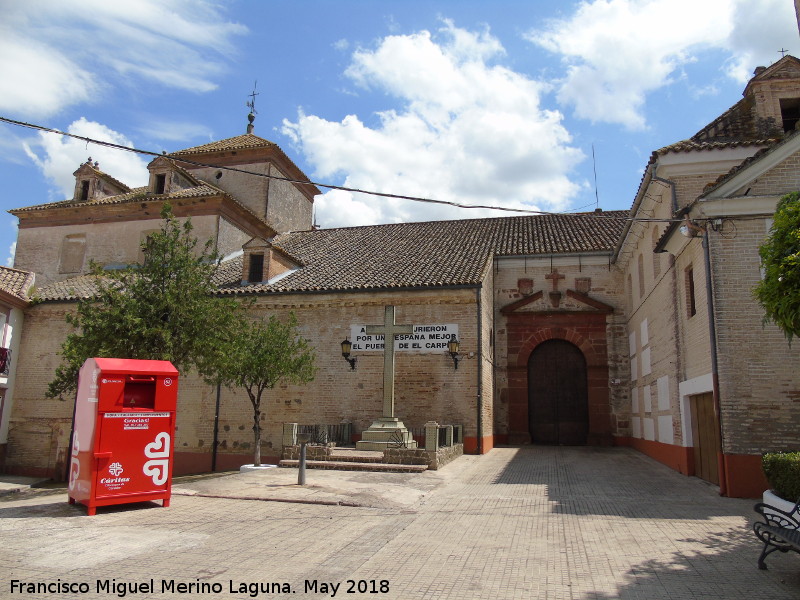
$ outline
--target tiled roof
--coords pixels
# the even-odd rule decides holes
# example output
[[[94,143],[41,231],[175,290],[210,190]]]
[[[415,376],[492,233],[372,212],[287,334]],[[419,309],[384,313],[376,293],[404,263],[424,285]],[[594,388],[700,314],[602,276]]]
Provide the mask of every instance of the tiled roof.
[[[572,253],[611,252],[628,216],[627,210],[604,212],[410,223],[319,230],[281,234],[271,241],[276,248],[297,258],[305,265],[270,284],[241,285],[243,257],[239,256],[222,263],[214,279],[223,294],[354,291],[358,290],[476,285],[481,282],[492,256],[541,255]],[[73,300],[90,296],[94,288],[91,276],[83,276],[42,287],[37,295],[43,300]]]
[[[713,182],[705,186],[702,196],[706,195],[724,183],[732,178],[738,173],[750,165],[760,160],[766,155],[777,151],[777,150],[793,140],[795,141],[800,136],[800,132],[795,131],[780,141],[770,146],[762,148],[726,173],[721,175]]]
[[[769,145],[782,138],[783,134],[780,124],[773,119],[764,119],[756,117],[755,102],[753,96],[746,96],[689,138],[664,147],[655,152],[653,157],[670,152],[686,152],[702,150],[712,150],[742,146]]]
[[[34,276],[31,272],[0,266],[0,289],[24,301],[29,301],[28,291],[32,284]]]
[[[87,161],[79,169],[84,167],[88,167],[92,171],[99,177],[109,182],[116,187],[123,191],[127,191],[131,189],[125,184],[108,174],[102,171],[95,167]]]
[[[198,154],[221,151],[268,147],[274,147],[274,143],[253,134],[246,134],[237,136],[182,150],[176,152],[170,153],[170,156],[183,156],[191,154]]]
[[[97,278],[93,275],[84,275],[58,282],[48,284],[36,289],[34,296],[41,301],[71,301],[90,298],[97,293]]]
[[[567,253],[587,253],[612,250],[628,215],[627,211],[615,211],[596,214],[552,215],[396,224],[299,232],[279,235],[272,241],[275,247],[297,257],[306,265],[272,283],[241,287],[241,262],[230,267],[230,279],[220,285],[224,293],[258,293],[363,290],[381,288],[401,288],[474,285],[481,281],[488,262],[493,255],[543,255]]]
[[[153,200],[190,198],[206,197],[229,194],[212,185],[203,182],[200,185],[159,195],[148,193],[148,187],[133,188],[129,192],[113,196],[94,198],[84,201],[72,199],[19,208],[9,210],[11,214],[56,208],[67,208],[89,206],[121,204],[140,201],[144,199]]]
[[[775,139],[768,139],[739,140],[721,141],[697,141],[690,139],[677,142],[661,148],[653,153],[654,157],[671,152],[685,152],[731,148],[753,146],[765,146],[774,143]]]

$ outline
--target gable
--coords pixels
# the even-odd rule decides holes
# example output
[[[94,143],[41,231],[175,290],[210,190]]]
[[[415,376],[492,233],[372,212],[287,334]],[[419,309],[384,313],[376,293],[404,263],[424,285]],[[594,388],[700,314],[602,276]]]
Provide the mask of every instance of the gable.
[[[800,134],[795,133],[777,144],[758,153],[733,169],[704,192],[700,199],[704,201],[720,198],[777,195],[796,190],[800,187],[800,174],[797,169],[800,164]]]
[[[540,290],[533,294],[512,303],[500,309],[501,314],[507,315],[531,313],[535,314],[549,312],[591,312],[605,314],[614,313],[613,307],[605,303],[595,299],[586,294],[569,289],[563,293],[559,291],[551,292]]]

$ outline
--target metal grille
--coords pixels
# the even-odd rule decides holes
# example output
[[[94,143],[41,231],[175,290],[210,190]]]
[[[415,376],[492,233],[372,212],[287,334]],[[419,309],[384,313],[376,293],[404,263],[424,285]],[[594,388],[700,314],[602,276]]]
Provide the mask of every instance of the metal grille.
[[[304,425],[298,425],[298,433],[307,433],[310,437],[309,443],[313,445],[324,445],[330,443],[334,443],[338,446],[346,446],[352,444],[352,423],[341,423],[339,424],[326,424]]]

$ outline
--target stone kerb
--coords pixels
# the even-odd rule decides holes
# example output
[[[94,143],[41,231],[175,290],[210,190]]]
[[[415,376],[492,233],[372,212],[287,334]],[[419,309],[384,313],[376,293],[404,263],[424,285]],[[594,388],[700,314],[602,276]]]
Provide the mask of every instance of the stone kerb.
[[[463,454],[463,444],[452,444],[454,445],[440,447],[433,451],[418,449],[396,448],[392,448],[384,450],[384,463],[389,464],[420,465],[427,465],[429,470],[438,470]]]
[[[306,445],[306,456],[307,460],[312,460],[321,461],[330,460],[332,450],[336,445],[331,443],[326,445]],[[299,460],[300,456],[300,445],[287,445],[283,447],[282,460]]]
[[[461,426],[441,426],[436,422],[430,421],[425,424],[426,448],[391,447],[384,449],[381,463],[397,465],[425,465],[432,470],[437,470],[463,454],[463,443],[453,443],[462,436]],[[300,446],[296,440],[298,427],[296,423],[284,423],[283,428],[283,441],[282,460],[299,460],[300,452]],[[337,444],[329,443],[324,445],[314,444],[306,444],[306,458],[310,461],[343,461],[341,457],[332,455]],[[440,429],[444,434],[445,445],[439,446],[439,437]],[[358,458],[348,459],[344,462],[358,462]]]

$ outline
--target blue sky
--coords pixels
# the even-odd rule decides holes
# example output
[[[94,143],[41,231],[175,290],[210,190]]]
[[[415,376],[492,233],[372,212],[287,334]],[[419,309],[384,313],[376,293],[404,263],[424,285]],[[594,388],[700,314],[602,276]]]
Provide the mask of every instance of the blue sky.
[[[0,0],[0,116],[158,152],[171,151],[245,133],[248,96],[257,80],[255,133],[276,143],[316,182],[476,204],[549,211],[591,210],[596,206],[592,152],[596,155],[598,203],[604,209],[629,209],[651,151],[690,136],[738,100],[754,67],[777,61],[781,47],[798,56],[798,29],[792,0],[608,0],[564,1],[279,0],[217,2],[201,0],[81,0]],[[104,171],[133,187],[145,184],[147,158],[0,123],[0,208],[4,210],[71,197],[74,170],[91,155]],[[332,191],[316,199],[316,221],[323,227],[509,214],[484,210],[462,210]],[[12,257],[16,218],[0,215],[0,261]]]

